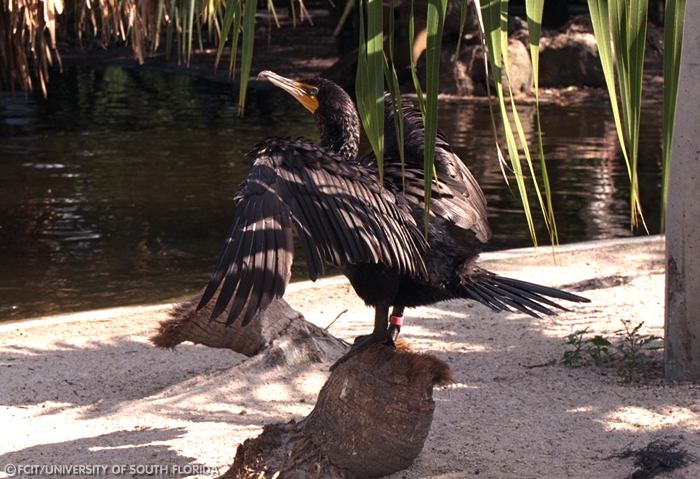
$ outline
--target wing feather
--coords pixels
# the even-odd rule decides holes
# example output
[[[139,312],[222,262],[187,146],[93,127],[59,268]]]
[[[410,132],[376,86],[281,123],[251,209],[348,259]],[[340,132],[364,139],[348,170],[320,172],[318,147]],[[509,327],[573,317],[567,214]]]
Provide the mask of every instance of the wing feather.
[[[202,296],[198,305],[198,309],[201,309],[204,305],[208,303],[215,293],[220,282],[226,272],[226,268],[229,264],[230,260],[237,245],[232,241],[238,226],[240,219],[236,218],[228,233],[226,242],[217,265],[216,265],[214,273]]]
[[[486,200],[478,183],[467,167],[453,151],[442,133],[438,132],[435,149],[435,163],[436,177],[433,183],[433,191],[431,201],[431,214],[445,219],[463,230],[471,230],[480,242],[486,242],[490,239],[491,233],[487,218]],[[394,111],[390,96],[385,96],[386,150],[384,156],[384,173],[385,183],[391,186],[394,191],[401,192],[409,203],[424,208],[423,188],[424,129],[420,113],[410,101],[403,101],[401,107],[404,125],[404,138],[405,164],[402,168],[395,135],[394,119]],[[372,153],[360,161],[366,164],[374,162],[374,157]]]
[[[361,263],[381,263],[413,277],[427,278],[427,273],[422,259],[427,246],[408,208],[397,203],[396,196],[378,184],[373,170],[358,164],[352,164],[304,139],[273,138],[259,145],[247,155],[252,164],[251,170],[235,196],[236,208],[233,222],[217,265],[200,302],[200,308],[212,300],[218,289],[219,293],[211,315],[212,319],[227,311],[227,325],[239,320],[245,325],[250,321],[274,299],[282,296],[289,281],[293,256],[293,229],[297,231],[306,256],[309,275],[313,279],[324,273],[324,263],[340,266]]]
[[[385,262],[389,254],[389,241],[384,231],[372,221],[364,221],[363,223],[367,229],[367,233],[370,239],[367,242],[368,246],[372,249],[377,258],[377,262]],[[366,197],[370,208],[374,208],[375,210],[382,211],[379,207],[375,198],[363,191],[362,185],[349,182],[347,186],[349,193],[355,197],[359,198]],[[361,217],[362,214],[357,215]]]
[[[258,221],[253,221],[245,226],[241,235],[240,246],[239,261],[231,264],[234,266],[232,273],[227,275],[216,303],[213,314],[223,312],[229,302],[227,298],[235,298],[228,315],[227,323],[233,322],[241,311],[242,307],[242,300],[247,299],[247,295],[252,288],[253,284],[254,261],[256,242],[256,233],[258,230]],[[256,197],[250,201],[250,206],[247,210],[248,218],[256,218],[259,204]],[[257,245],[263,247],[265,245]]]
[[[331,174],[326,174],[326,179],[332,188],[330,192],[329,197],[332,203],[330,206],[337,210],[346,229],[353,230],[356,234],[344,235],[349,246],[350,252],[352,257],[364,257],[371,255],[375,263],[379,260],[378,256],[372,252],[371,248],[367,248],[368,240],[365,228],[359,221],[355,221],[356,215],[355,211],[349,211],[342,207],[342,202],[336,198],[336,195],[347,194],[343,189],[340,179]]]

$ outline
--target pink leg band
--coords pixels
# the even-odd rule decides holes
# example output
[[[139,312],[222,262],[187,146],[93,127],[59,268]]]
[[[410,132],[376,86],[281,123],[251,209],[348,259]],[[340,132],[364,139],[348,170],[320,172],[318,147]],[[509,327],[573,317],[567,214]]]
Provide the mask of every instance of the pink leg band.
[[[391,315],[390,318],[390,324],[396,326],[402,326],[403,324],[403,316],[399,316]]]

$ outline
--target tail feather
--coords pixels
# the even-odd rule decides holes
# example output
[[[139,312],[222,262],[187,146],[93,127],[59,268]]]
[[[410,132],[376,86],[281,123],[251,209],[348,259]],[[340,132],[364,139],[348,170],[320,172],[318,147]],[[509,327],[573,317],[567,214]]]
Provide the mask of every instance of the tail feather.
[[[511,285],[518,288],[527,290],[547,296],[573,302],[590,302],[590,300],[584,297],[558,289],[524,281],[506,277],[496,276],[500,282]]]
[[[484,300],[482,303],[485,304],[495,311],[508,311],[509,309],[507,305],[501,300],[508,299],[500,295],[494,295],[492,291],[484,284],[474,283],[473,288],[479,291],[480,295]]]
[[[481,303],[485,305],[491,309],[497,312],[503,311],[504,309],[499,307],[491,302],[483,295],[479,294],[478,289],[480,288],[466,288],[465,292],[466,292],[467,296],[476,301]]]
[[[496,312],[515,310],[539,318],[540,314],[549,315],[557,315],[557,310],[566,311],[570,310],[547,298],[552,298],[575,302],[590,302],[587,298],[554,288],[511,278],[499,276],[481,269],[477,274],[472,274],[462,283],[467,296],[485,305]]]
[[[502,283],[501,285],[503,289],[512,293],[534,301],[535,302],[544,304],[558,309],[564,311],[568,311],[570,310],[554,302],[539,294],[528,290],[516,288],[507,284],[508,283]]]
[[[498,286],[492,286],[487,288],[496,296],[500,296],[501,301],[506,302],[516,309],[536,317],[540,317],[534,311],[547,315],[555,314],[552,310],[541,304],[537,301],[540,301],[545,304],[550,303],[555,304],[538,295],[522,290],[517,290],[506,286],[500,287]],[[563,309],[559,306],[556,306]]]

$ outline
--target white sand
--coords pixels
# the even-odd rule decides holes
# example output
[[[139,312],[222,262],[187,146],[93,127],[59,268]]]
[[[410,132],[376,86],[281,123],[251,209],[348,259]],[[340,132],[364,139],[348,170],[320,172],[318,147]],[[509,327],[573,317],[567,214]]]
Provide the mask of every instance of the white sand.
[[[479,305],[459,300],[407,311],[403,337],[417,350],[433,353],[450,364],[458,383],[435,391],[436,411],[431,433],[416,463],[396,478],[459,478],[475,476],[491,478],[624,478],[635,470],[632,459],[611,458],[627,447],[642,447],[656,438],[674,441],[700,459],[700,388],[695,385],[672,385],[656,379],[639,384],[624,384],[614,369],[591,366],[573,369],[556,364],[566,349],[565,336],[586,327],[612,338],[624,319],[645,323],[641,334],[663,335],[663,256],[660,238],[644,240],[601,243],[561,249],[555,265],[548,250],[484,254],[483,264],[500,273],[557,287],[599,277],[618,285],[583,291],[593,303],[574,306],[572,312],[537,320],[518,314],[495,314]],[[170,308],[170,304],[96,311],[0,325],[0,478],[6,464],[106,466],[108,476],[146,477],[149,464],[158,477],[208,477],[210,472],[223,473],[234,457],[236,445],[260,432],[262,424],[304,417],[309,412],[327,374],[327,364],[296,371],[282,370],[247,375],[242,356],[232,352],[185,344],[173,352],[154,349],[146,339]],[[345,308],[349,309],[329,330],[346,340],[371,329],[371,311],[362,305],[345,280],[333,279],[292,285],[285,298],[311,321],[324,327]],[[695,463],[662,477],[700,478],[700,464]],[[33,477],[48,477],[47,468]]]

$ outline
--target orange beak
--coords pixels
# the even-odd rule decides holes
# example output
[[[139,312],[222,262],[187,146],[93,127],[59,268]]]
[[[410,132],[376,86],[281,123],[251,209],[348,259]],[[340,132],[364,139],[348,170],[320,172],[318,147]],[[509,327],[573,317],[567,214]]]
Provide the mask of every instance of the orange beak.
[[[310,85],[281,76],[271,71],[264,71],[259,73],[257,79],[270,81],[274,85],[282,89],[294,97],[298,101],[308,110],[313,113],[318,109],[319,105],[317,96],[318,92],[318,88],[314,86]]]

